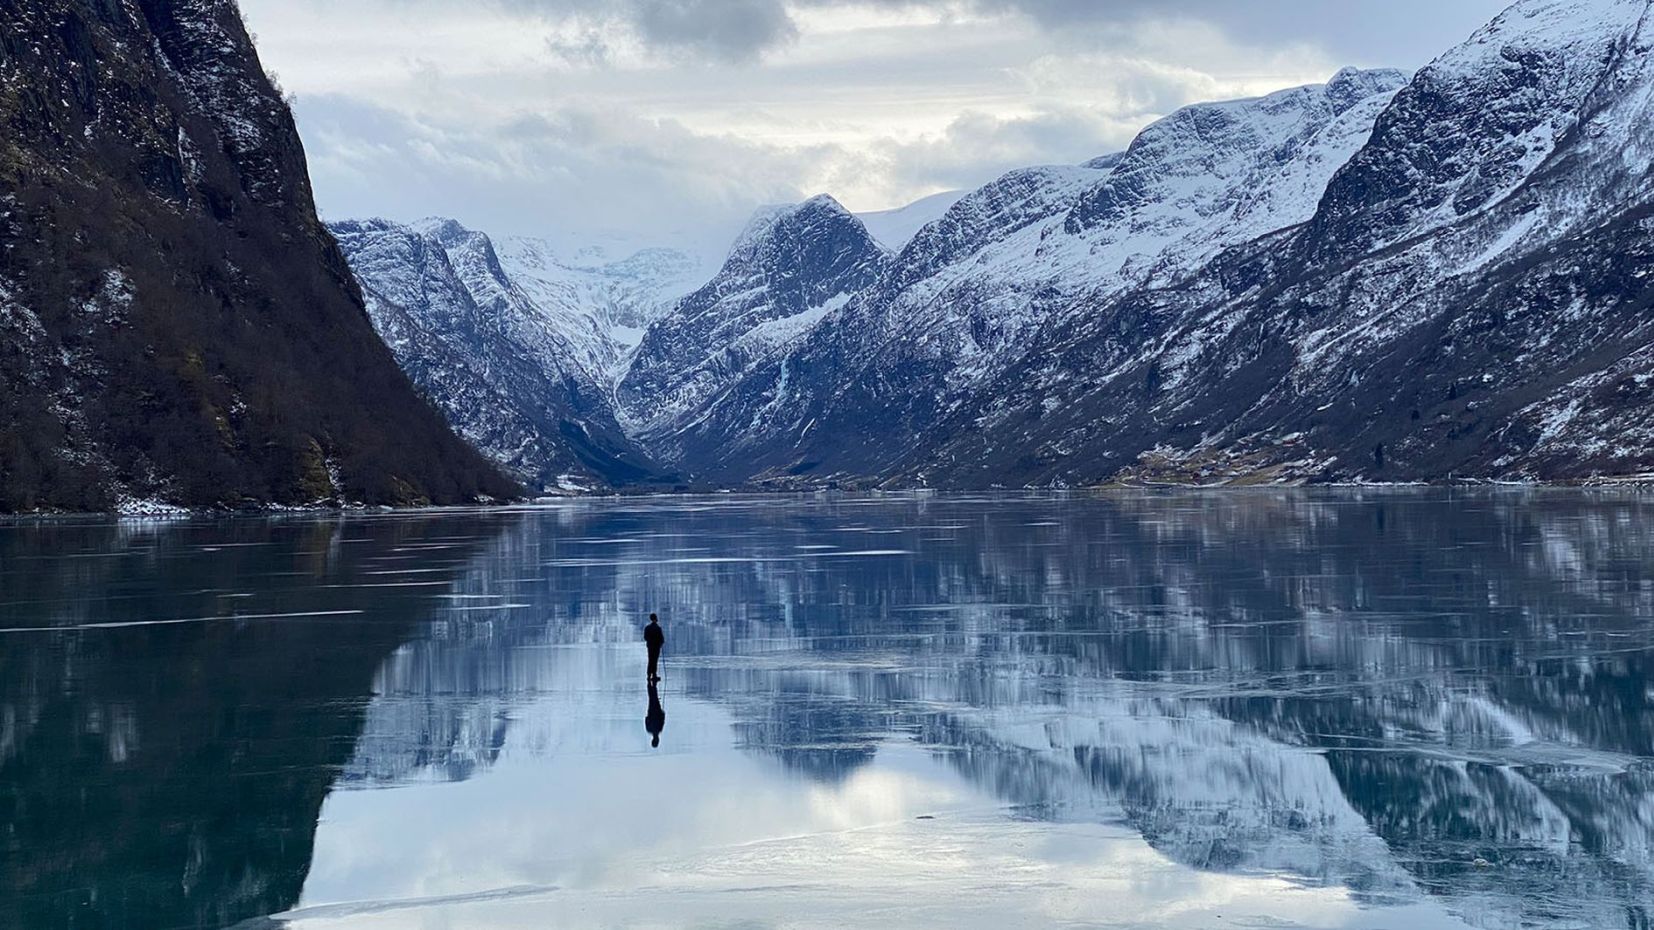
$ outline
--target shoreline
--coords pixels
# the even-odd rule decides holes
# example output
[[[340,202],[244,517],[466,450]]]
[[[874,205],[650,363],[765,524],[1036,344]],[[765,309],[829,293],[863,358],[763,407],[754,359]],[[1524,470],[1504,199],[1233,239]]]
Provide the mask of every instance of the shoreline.
[[[1072,487],[977,488],[887,487],[766,488],[762,486],[697,490],[648,490],[537,496],[513,501],[439,505],[383,505],[320,503],[313,505],[266,505],[250,507],[192,507],[145,501],[136,507],[98,511],[56,511],[0,512],[0,527],[38,522],[129,521],[164,521],[197,519],[205,517],[235,518],[306,517],[328,514],[340,516],[438,514],[535,509],[570,503],[654,499],[787,498],[830,496],[852,498],[883,497],[953,497],[1106,496],[1125,493],[1248,493],[1271,492],[1472,490],[1497,491],[1654,492],[1654,473],[1629,476],[1551,481],[1519,481],[1488,479],[1454,479],[1445,481],[1208,483],[1136,481]]]

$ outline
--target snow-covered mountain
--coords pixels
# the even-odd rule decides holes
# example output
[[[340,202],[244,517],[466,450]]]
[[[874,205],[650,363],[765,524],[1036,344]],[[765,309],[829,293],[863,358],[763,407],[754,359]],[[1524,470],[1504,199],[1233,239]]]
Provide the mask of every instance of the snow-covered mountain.
[[[660,479],[664,476],[619,427],[611,401],[609,373],[627,353],[627,336],[652,317],[673,287],[693,273],[693,258],[666,250],[634,255],[617,263],[581,268],[559,263],[542,241],[508,240],[503,256],[489,237],[450,220],[432,220],[408,226],[377,220],[336,222],[331,228],[363,287],[373,323],[417,385],[442,408],[461,434],[536,490],[569,489]]]
[[[1644,0],[1523,0],[1463,44],[1421,71],[1380,115],[1370,138],[1333,177],[1309,223],[1232,248],[1175,285],[1086,302],[932,434],[929,447],[894,470],[944,481],[1074,482],[1132,475],[1208,481],[1244,478],[1397,480],[1467,475],[1514,478],[1570,478],[1647,473],[1654,464],[1654,331],[1647,269],[1654,249],[1650,223],[1650,4]]]
[[[1146,128],[1126,151],[1081,166],[1018,170],[963,198],[908,242],[884,278],[819,327],[793,351],[749,372],[697,416],[680,444],[685,468],[727,480],[759,473],[851,477],[883,474],[930,425],[973,397],[1077,301],[1161,283],[1202,264],[1225,248],[1309,218],[1328,179],[1364,141],[1378,114],[1405,80],[1397,71],[1344,71],[1326,85],[1296,88],[1261,98],[1188,107]]]
[[[727,385],[738,382],[750,369],[786,352],[816,324],[880,278],[889,257],[860,220],[829,196],[820,196],[795,206],[778,207],[760,212],[737,239],[723,268],[708,284],[681,300],[645,334],[618,387],[623,412],[638,435],[651,439],[682,431],[688,418],[696,417]]]
[[[928,483],[950,486],[1082,484],[1122,480],[1400,480],[1457,476],[1563,478],[1647,473],[1654,464],[1654,362],[1647,282],[1649,4],[1643,0],[1525,0],[1407,82],[1387,73],[1344,72],[1328,84],[1249,101],[1190,107],[1148,128],[1122,156],[1093,163],[1102,178],[1045,207],[1054,179],[1020,172],[967,197],[905,247],[884,280],[817,327],[799,346],[726,388],[677,443],[679,468],[720,481]],[[983,236],[964,219],[982,202],[1014,207]]]
[[[857,213],[857,215],[874,239],[890,251],[899,252],[919,231],[942,217],[949,209],[969,192],[958,190],[942,192],[924,197],[907,205],[889,210]]]
[[[1650,0],[1524,0],[1415,75],[1346,69],[1327,82],[1250,99],[1188,106],[1145,128],[1127,149],[1084,164],[1018,169],[979,189],[857,219],[828,197],[760,212],[710,284],[651,311],[624,310],[627,290],[572,284],[528,243],[501,250],[514,288],[542,307],[580,371],[612,393],[613,429],[648,447],[665,468],[701,484],[1077,485],[1117,481],[1402,480],[1472,477],[1564,479],[1654,474],[1654,331],[1647,280],[1654,206]],[[640,292],[661,295],[661,264],[649,261]]]
[[[497,240],[444,218],[403,225],[380,219],[336,222],[331,227],[367,296],[371,318],[410,375],[473,443],[538,490],[660,482],[673,476],[656,468],[639,443],[672,431],[675,415],[697,410],[707,392],[734,379],[748,366],[782,352],[823,316],[875,281],[890,256],[857,219],[829,196],[758,210],[714,276],[697,249],[628,244],[580,247],[544,238],[510,237]],[[934,203],[914,205],[896,224],[937,209]]]
[[[582,319],[573,329],[588,334],[588,369],[612,381],[649,326],[670,309],[676,299],[702,285],[712,272],[713,264],[697,252],[682,248],[643,244],[635,247],[567,249],[543,238],[507,237],[497,242],[496,251],[505,274],[538,306],[555,315]]]

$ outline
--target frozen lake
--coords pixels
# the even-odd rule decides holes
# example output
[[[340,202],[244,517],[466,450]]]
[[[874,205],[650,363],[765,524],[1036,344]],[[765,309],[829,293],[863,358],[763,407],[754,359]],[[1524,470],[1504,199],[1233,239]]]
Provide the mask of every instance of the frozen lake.
[[[1654,907],[1654,496],[1615,492],[1333,490],[1047,496],[631,499],[502,511],[0,524],[0,927],[539,928],[544,926],[1574,928],[1649,930]],[[641,624],[659,611],[668,638],[659,690],[646,689]]]

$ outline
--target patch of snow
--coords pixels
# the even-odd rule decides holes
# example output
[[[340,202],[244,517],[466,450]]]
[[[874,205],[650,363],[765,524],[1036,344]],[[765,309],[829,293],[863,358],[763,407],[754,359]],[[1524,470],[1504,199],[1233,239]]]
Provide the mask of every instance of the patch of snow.
[[[860,213],[856,214],[872,236],[887,249],[898,252],[924,227],[939,219],[956,203],[966,195],[969,191],[955,190],[933,194],[896,209]]]
[[[121,495],[116,504],[116,512],[124,516],[137,517],[176,517],[189,515],[191,510],[157,499],[138,498]]]
[[[852,296],[848,293],[842,293],[821,304],[794,315],[761,323],[742,335],[734,344],[749,351],[773,351],[795,342],[826,317],[847,305]]]

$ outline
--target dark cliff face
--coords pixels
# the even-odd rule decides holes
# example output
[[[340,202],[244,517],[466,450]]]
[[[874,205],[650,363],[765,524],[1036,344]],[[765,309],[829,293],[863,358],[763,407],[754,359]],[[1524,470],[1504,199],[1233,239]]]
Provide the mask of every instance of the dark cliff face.
[[[360,293],[335,243],[316,217],[303,152],[289,110],[263,71],[232,0],[0,0],[0,283],[0,509],[104,509],[133,498],[189,505],[300,504],[332,499],[382,503],[450,503],[515,493],[515,487],[450,432],[439,414],[418,396],[370,325]]]

